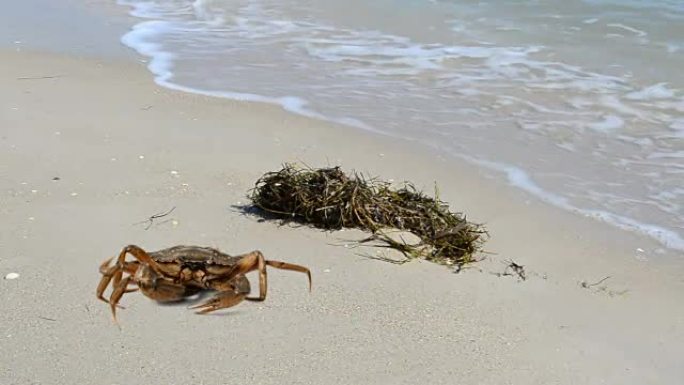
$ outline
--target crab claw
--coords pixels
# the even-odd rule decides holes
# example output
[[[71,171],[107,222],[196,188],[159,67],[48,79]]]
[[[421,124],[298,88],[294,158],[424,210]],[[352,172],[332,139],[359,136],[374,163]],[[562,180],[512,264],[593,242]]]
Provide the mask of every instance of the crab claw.
[[[212,298],[208,301],[199,305],[193,306],[189,309],[202,309],[196,312],[198,314],[205,314],[217,310],[234,306],[238,304],[244,300],[246,295],[245,293],[238,293],[231,291],[226,291],[218,294]]]

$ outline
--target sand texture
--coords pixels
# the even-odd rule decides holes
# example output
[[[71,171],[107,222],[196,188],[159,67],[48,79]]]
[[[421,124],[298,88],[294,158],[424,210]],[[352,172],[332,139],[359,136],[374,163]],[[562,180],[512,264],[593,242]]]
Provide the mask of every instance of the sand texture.
[[[678,384],[684,377],[684,316],[682,262],[676,255],[652,253],[658,246],[648,239],[632,236],[595,221],[529,201],[529,197],[478,175],[476,170],[399,141],[290,115],[274,107],[221,100],[170,91],[154,86],[142,64],[84,59],[50,54],[2,52],[0,64],[0,275],[18,273],[16,279],[0,279],[0,384],[410,384]],[[362,233],[328,232],[261,221],[238,210],[257,177],[287,161],[300,161],[313,166],[337,165],[394,180],[410,180],[427,191],[438,181],[442,199],[490,229],[486,260],[457,275],[445,267],[423,262],[395,265],[362,257],[377,250],[343,247]],[[124,295],[117,328],[106,304],[95,299],[99,263],[130,243],[152,250],[180,244],[215,246],[233,255],[259,249],[269,258],[305,265],[313,271],[313,291],[308,294],[305,276],[270,269],[268,298],[264,303],[247,303],[213,315],[197,316],[183,304],[159,305],[138,293]],[[527,281],[501,275],[509,259],[526,266]],[[172,213],[147,227],[146,218],[176,207]]]

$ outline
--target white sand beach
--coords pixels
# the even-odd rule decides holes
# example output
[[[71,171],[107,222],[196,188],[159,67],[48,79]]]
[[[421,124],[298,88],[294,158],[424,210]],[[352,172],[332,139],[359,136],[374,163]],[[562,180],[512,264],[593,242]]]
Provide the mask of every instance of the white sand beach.
[[[154,85],[143,64],[130,60],[4,49],[0,59],[0,275],[18,273],[18,278],[0,280],[0,384],[418,384],[677,384],[684,376],[683,259],[675,253],[652,254],[656,242],[530,199],[525,193],[482,177],[477,170],[403,141],[289,114],[278,107],[213,98],[167,90]],[[409,180],[429,192],[437,182],[442,199],[491,232],[482,261],[457,274],[445,267],[421,261],[395,265],[359,256],[377,249],[343,247],[361,234],[353,231],[333,232],[261,222],[235,208],[248,203],[246,193],[263,173],[278,169],[283,162],[300,162],[316,167],[335,165],[396,181]],[[117,328],[106,305],[95,298],[99,264],[129,243],[152,251],[179,244],[213,246],[233,255],[259,249],[269,258],[309,266],[314,277],[311,294],[303,275],[274,269],[269,271],[269,294],[264,303],[248,303],[207,316],[195,315],[187,303],[161,306],[139,293],[125,294]],[[511,260],[526,267],[527,281],[500,275]],[[175,207],[173,212],[147,229],[144,219]]]

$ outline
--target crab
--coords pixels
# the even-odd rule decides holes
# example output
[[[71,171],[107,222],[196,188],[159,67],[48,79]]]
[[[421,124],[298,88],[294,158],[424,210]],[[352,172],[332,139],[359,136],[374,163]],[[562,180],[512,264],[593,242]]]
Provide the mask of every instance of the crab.
[[[102,263],[99,269],[102,276],[96,291],[97,298],[110,304],[114,321],[117,322],[116,311],[119,302],[124,294],[140,290],[146,296],[159,302],[169,302],[180,301],[203,290],[213,290],[219,293],[206,302],[190,308],[198,309],[197,314],[204,314],[234,306],[245,300],[252,301],[264,301],[267,293],[267,277],[266,266],[306,273],[309,281],[309,292],[311,288],[311,274],[309,268],[285,262],[266,260],[260,251],[253,251],[243,255],[231,256],[213,248],[194,246],[176,246],[149,253],[136,245],[129,245],[122,249],[114,264],[110,264],[113,258],[109,258]],[[255,297],[247,296],[250,292],[250,284],[245,274],[256,270],[259,274],[259,294]],[[109,299],[104,298],[104,293],[111,282],[113,290]],[[126,260],[127,254],[132,255],[136,260]],[[137,285],[137,288],[129,288],[129,285]]]

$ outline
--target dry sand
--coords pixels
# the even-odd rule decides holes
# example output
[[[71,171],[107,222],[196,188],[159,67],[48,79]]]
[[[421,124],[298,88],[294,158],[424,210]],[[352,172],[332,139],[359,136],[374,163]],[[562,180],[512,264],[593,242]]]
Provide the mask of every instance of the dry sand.
[[[274,107],[221,100],[170,91],[154,86],[143,66],[134,63],[80,59],[52,54],[0,52],[0,274],[19,273],[19,278],[0,280],[0,384],[416,384],[679,384],[684,377],[684,319],[682,261],[677,255],[651,253],[659,246],[651,241],[532,201],[526,195],[479,176],[475,170],[402,142],[287,114]],[[313,166],[338,165],[395,180],[411,180],[428,191],[438,181],[442,197],[473,220],[486,223],[491,235],[484,261],[459,274],[425,261],[398,266],[358,256],[376,251],[341,247],[355,232],[329,233],[256,221],[233,207],[247,202],[244,195],[261,173],[276,169],[285,161],[301,161]],[[160,306],[137,292],[124,296],[119,329],[112,321],[107,305],[94,299],[98,264],[130,242],[152,250],[179,244],[212,245],[233,254],[259,249],[268,257],[305,265],[313,270],[314,290],[309,294],[304,276],[275,269],[269,274],[269,295],[265,303],[246,303],[215,315],[197,316],[183,304]],[[498,277],[509,258],[526,267],[528,278],[524,283],[512,277]],[[148,228],[135,222],[176,207],[169,216]],[[595,282],[608,275],[610,279],[585,289],[580,282]]]

